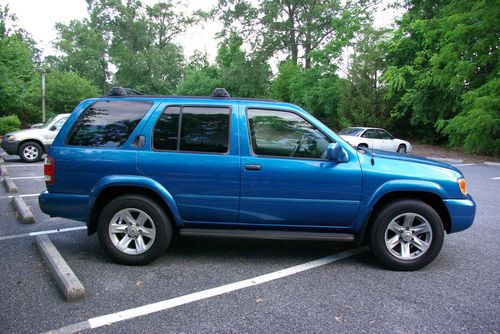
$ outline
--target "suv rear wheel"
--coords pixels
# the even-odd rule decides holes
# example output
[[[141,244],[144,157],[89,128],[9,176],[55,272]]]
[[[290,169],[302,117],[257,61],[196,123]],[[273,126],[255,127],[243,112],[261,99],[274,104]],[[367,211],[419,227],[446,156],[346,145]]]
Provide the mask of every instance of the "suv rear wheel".
[[[438,213],[429,205],[419,200],[401,200],[389,204],[382,209],[375,219],[370,238],[371,248],[375,256],[386,266],[392,269],[406,271],[419,269],[432,262],[439,253],[443,244],[444,234],[444,230],[442,221]]]
[[[109,202],[102,210],[98,219],[98,234],[99,240],[107,255],[116,262],[129,265],[141,265],[146,264],[153,260],[165,252],[170,242],[172,235],[172,228],[168,217],[162,208],[154,201],[147,197],[138,195],[125,195],[116,198]]]
[[[35,162],[40,161],[43,155],[43,150],[41,146],[37,143],[35,142],[26,142],[21,145],[19,149],[19,155],[23,161],[28,162]]]

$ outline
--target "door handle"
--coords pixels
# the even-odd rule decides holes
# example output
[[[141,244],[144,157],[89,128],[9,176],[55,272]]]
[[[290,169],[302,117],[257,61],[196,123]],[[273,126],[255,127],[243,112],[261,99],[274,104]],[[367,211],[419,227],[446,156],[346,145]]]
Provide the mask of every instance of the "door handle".
[[[138,147],[143,147],[145,144],[145,137],[141,135],[139,136],[137,136],[133,142],[133,146]]]
[[[260,171],[262,168],[263,167],[259,164],[247,164],[244,166],[245,170],[252,171]]]

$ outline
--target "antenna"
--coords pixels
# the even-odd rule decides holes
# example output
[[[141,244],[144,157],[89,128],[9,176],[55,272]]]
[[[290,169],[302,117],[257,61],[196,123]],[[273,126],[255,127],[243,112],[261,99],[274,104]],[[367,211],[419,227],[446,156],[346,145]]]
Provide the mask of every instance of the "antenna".
[[[371,155],[371,159],[370,161],[372,166],[374,166],[374,161],[373,146],[373,138],[371,138],[371,146],[370,151]]]

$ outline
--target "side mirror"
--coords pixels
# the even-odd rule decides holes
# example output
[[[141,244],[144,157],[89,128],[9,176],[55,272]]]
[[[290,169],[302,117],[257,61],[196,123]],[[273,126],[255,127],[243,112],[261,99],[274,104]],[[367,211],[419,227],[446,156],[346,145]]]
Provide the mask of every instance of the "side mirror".
[[[57,129],[58,128],[54,125],[50,127],[49,130],[52,131],[56,131]]]
[[[346,162],[349,160],[347,154],[343,149],[338,143],[331,143],[328,145],[327,152],[327,158],[329,161],[338,162],[336,163]]]

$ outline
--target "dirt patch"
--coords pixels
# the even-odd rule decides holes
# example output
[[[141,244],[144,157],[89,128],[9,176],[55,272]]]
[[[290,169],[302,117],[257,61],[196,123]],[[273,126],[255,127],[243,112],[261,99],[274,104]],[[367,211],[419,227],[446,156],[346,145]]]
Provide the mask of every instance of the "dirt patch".
[[[466,163],[481,163],[487,161],[500,162],[500,158],[493,158],[488,156],[472,154],[467,154],[462,151],[454,149],[450,149],[445,147],[434,146],[421,144],[415,144],[410,154],[414,155],[426,157],[430,157],[452,159],[462,160]]]

